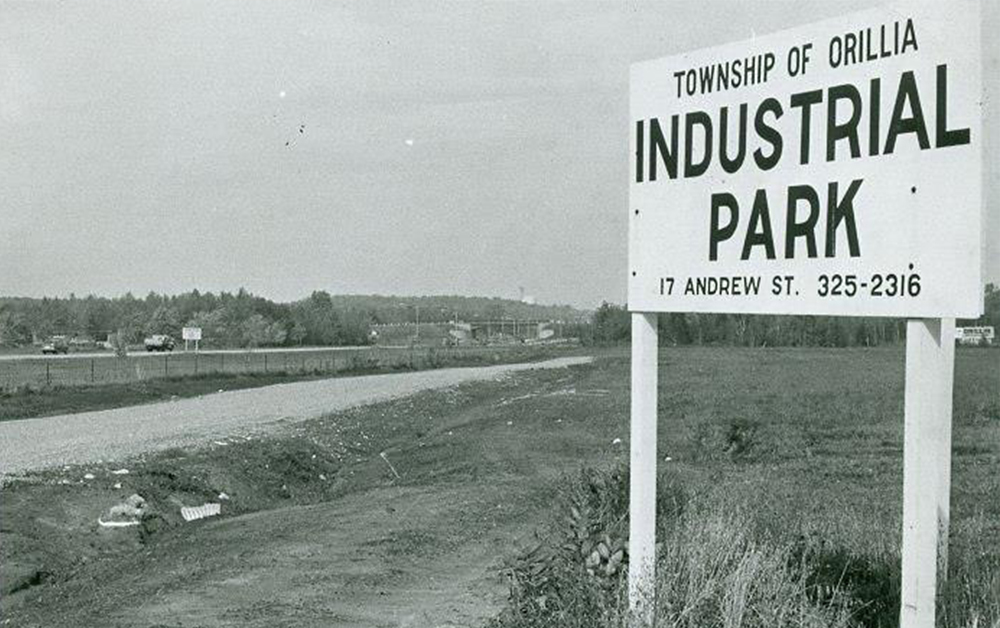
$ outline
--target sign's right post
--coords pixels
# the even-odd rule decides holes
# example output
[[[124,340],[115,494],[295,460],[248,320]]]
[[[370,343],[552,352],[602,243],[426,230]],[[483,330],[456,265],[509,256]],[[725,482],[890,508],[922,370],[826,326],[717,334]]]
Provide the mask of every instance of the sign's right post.
[[[950,497],[951,447],[955,320],[949,319],[909,319],[907,328],[905,391],[902,559],[902,591],[900,625],[909,628],[933,628],[935,624],[935,600],[939,582],[943,583],[947,575],[947,564]]]

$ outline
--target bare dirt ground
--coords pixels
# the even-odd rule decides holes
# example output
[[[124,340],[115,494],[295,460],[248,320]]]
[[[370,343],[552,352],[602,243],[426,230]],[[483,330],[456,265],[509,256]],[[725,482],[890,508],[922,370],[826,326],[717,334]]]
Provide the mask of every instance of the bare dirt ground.
[[[231,437],[223,444],[168,451],[132,460],[31,473],[4,486],[0,557],[4,597],[0,602],[0,626],[155,626],[478,626],[497,613],[506,597],[501,562],[532,542],[532,533],[553,513],[559,478],[584,464],[595,465],[620,455],[627,408],[620,404],[628,382],[593,364],[564,369],[534,370],[348,409],[248,440]],[[157,529],[106,530],[95,525],[98,514],[133,491],[146,496],[160,516]],[[177,520],[177,508],[211,499],[222,490],[230,495],[221,517],[184,524]],[[122,464],[131,470],[126,477],[109,473]]]
[[[0,477],[7,474],[59,465],[91,463],[101,460],[115,460],[151,451],[200,443],[243,431],[272,428],[280,421],[302,421],[354,406],[409,395],[424,390],[442,388],[480,379],[489,379],[524,370],[562,367],[589,361],[584,357],[567,357],[535,363],[444,369],[404,373],[372,375],[273,385],[261,388],[225,392],[172,402],[0,423]]]

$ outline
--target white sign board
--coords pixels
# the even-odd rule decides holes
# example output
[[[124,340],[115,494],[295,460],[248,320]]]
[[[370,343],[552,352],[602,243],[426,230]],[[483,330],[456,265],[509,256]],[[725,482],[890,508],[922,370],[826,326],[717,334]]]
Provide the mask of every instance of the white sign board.
[[[200,341],[202,337],[202,329],[198,327],[184,327],[182,330],[182,339],[186,341]]]
[[[898,4],[845,16],[746,41],[636,64],[631,67],[631,160],[628,309],[639,312],[665,311],[977,318],[983,306],[982,99],[979,2]]]

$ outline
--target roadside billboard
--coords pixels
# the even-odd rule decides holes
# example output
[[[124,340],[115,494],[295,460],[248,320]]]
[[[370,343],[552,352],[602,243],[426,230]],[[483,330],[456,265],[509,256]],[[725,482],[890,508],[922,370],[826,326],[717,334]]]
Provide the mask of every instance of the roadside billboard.
[[[635,64],[631,68],[629,252],[629,310],[643,312],[665,311],[976,318],[982,313],[984,277],[982,85],[979,2],[898,4],[845,16],[754,39]]]

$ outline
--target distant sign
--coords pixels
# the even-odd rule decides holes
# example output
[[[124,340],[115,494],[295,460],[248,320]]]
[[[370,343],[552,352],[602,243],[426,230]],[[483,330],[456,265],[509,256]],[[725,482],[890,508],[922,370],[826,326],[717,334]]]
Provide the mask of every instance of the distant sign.
[[[956,340],[962,344],[972,344],[976,345],[983,344],[993,344],[995,336],[995,330],[993,326],[979,326],[975,327],[960,327],[956,328]]]
[[[755,39],[632,65],[631,74],[631,157],[628,309],[633,310],[977,318],[983,307],[982,101],[979,2],[911,3],[857,13]]]
[[[202,329],[199,327],[184,327],[182,330],[182,339],[186,341],[200,341],[202,338]]]

